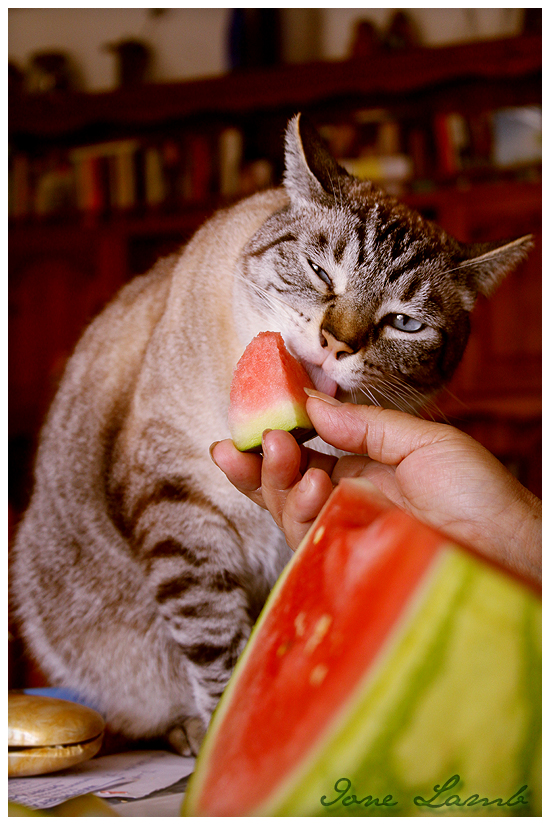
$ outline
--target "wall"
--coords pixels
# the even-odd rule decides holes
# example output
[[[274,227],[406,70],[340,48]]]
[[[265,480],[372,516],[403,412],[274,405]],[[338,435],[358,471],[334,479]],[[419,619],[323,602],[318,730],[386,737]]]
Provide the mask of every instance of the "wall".
[[[153,80],[161,81],[179,80],[220,74],[227,70],[227,35],[231,9],[218,8],[186,9],[167,9],[159,16],[152,16],[150,9],[82,8],[12,8],[8,10],[9,56],[20,68],[25,68],[32,53],[39,50],[63,50],[71,56],[80,69],[84,88],[93,92],[113,88],[116,82],[115,59],[103,46],[125,38],[140,38],[151,45],[155,53]],[[312,59],[344,59],[349,53],[355,23],[359,19],[369,19],[383,30],[387,25],[394,9],[282,9],[283,27],[283,55],[289,62]],[[407,10],[415,22],[426,45],[441,45],[465,40],[512,35],[520,32],[523,9],[413,9]]]
[[[416,25],[423,44],[429,46],[440,46],[458,42],[487,38],[511,36],[520,33],[523,17],[523,9],[502,9],[498,8],[480,9],[428,8],[424,9],[412,8],[406,10]],[[348,52],[353,32],[353,26],[358,19],[371,20],[382,32],[386,29],[395,9],[323,9],[324,27],[323,56],[328,59],[341,59]]]
[[[86,8],[54,9],[9,9],[8,55],[23,69],[34,51],[59,48],[67,53],[81,69],[84,87],[92,92],[114,87],[116,78],[115,57],[103,48],[105,44],[117,42],[124,38],[139,38],[150,44],[155,52],[154,80],[175,80],[219,74],[226,70],[225,49],[226,29],[229,15],[227,9],[171,9],[158,19],[150,16],[147,9]]]

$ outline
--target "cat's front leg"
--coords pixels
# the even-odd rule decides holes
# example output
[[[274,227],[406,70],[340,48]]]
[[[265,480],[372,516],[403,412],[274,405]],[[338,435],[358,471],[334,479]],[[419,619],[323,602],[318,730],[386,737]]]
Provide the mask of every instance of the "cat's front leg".
[[[170,642],[171,655],[179,659],[174,664],[174,674],[184,671],[192,695],[184,697],[181,713],[174,712],[171,726],[167,730],[172,746],[181,751],[186,746],[177,728],[183,728],[192,752],[196,752],[238,657],[247,641],[257,610],[250,607],[254,600],[252,579],[243,562],[244,555],[238,531],[218,507],[196,493],[192,494],[182,486],[178,494],[173,482],[162,485],[162,494],[151,495],[145,505],[142,500],[133,524],[131,541],[134,552],[142,559],[159,615],[163,619]]]
[[[176,543],[173,538],[157,544],[154,549],[151,576],[159,612],[185,663],[187,675],[191,686],[197,717],[186,718],[183,722],[192,751],[207,728],[211,715],[221,696],[237,660],[248,638],[252,623],[247,594],[242,582],[233,571],[222,566],[218,568],[210,561],[197,565],[189,562],[189,557],[209,559],[216,556],[216,546],[211,544],[190,548]],[[176,557],[168,558],[174,552]]]

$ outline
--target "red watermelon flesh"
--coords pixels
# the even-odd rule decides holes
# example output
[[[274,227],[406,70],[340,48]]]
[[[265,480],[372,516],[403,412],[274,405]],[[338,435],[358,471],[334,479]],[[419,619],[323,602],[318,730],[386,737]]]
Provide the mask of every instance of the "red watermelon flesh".
[[[537,643],[524,640],[527,625],[537,637],[540,600],[526,587],[391,505],[361,479],[342,480],[276,585],[215,714],[184,802],[185,815],[224,816],[270,816],[383,813],[378,809],[324,807],[320,799],[338,796],[333,789],[340,777],[349,777],[359,784],[357,798],[393,796],[399,804],[384,812],[396,815],[422,814],[413,801],[420,793],[433,795],[433,786],[459,773],[469,792],[509,796],[526,782],[536,795],[540,697]]]
[[[281,333],[268,331],[260,333],[250,342],[236,366],[231,385],[228,417],[231,436],[236,447],[242,451],[260,451],[262,435],[266,429],[281,429],[289,431],[300,441],[313,437],[315,433],[306,411],[307,397],[303,387],[315,388],[305,369],[287,350]]]

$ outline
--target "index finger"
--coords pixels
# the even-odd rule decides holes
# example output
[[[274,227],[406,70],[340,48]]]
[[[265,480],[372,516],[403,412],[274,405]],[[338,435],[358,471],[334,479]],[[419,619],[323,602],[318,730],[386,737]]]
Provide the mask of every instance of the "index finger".
[[[307,412],[318,434],[321,438],[339,449],[358,454],[368,455],[372,459],[384,464],[397,465],[410,454],[421,448],[452,437],[457,432],[448,425],[429,422],[401,411],[384,409],[380,407],[349,404],[342,404],[333,399],[328,402],[316,396],[309,396],[307,403]]]

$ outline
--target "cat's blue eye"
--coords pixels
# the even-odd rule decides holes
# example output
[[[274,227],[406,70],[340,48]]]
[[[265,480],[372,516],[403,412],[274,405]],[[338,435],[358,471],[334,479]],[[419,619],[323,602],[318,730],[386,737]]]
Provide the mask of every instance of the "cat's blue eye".
[[[308,259],[308,263],[311,268],[320,279],[330,288],[333,286],[332,281],[328,274],[320,267],[312,261]]]
[[[389,316],[390,323],[395,328],[401,331],[412,333],[420,331],[424,326],[424,324],[418,320],[412,317],[402,313],[398,313]]]

